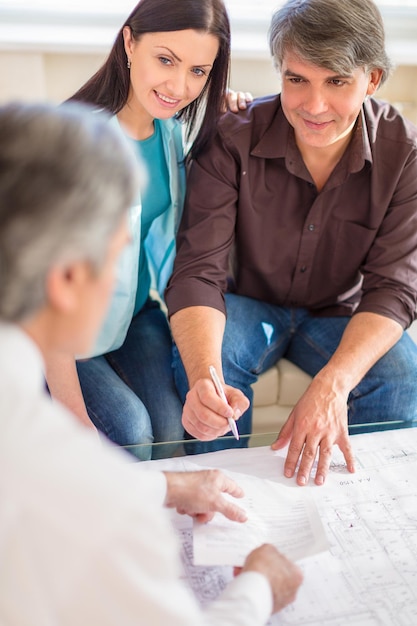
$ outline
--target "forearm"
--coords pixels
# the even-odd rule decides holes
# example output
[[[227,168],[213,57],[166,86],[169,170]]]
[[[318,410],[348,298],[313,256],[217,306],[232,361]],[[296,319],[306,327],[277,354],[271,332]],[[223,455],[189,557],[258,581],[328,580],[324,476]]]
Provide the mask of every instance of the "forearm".
[[[46,366],[46,376],[49,389],[52,397],[64,404],[82,423],[91,428],[94,428],[86,409],[80,385],[76,367],[75,359],[70,355],[55,352],[47,355]]]
[[[193,306],[179,311],[171,317],[170,322],[173,336],[181,356],[191,388],[198,379],[209,377],[209,366],[213,364],[222,378],[221,350],[225,324],[225,317],[223,313],[214,308],[202,306]]]
[[[199,439],[209,441],[225,434],[230,430],[229,419],[238,419],[248,409],[249,401],[241,391],[228,385],[224,386],[226,399],[219,396],[210,378],[210,365],[215,367],[221,379],[223,379],[221,357],[225,318],[224,313],[214,308],[203,306],[195,306],[180,310],[171,317],[171,325],[174,338],[177,343],[188,379],[189,388],[183,408],[182,423],[188,433]]]
[[[353,316],[346,328],[338,347],[326,366],[320,371],[316,378],[326,383],[331,381],[333,388],[347,396],[352,389],[359,383],[369,370],[401,337],[403,330],[399,323],[377,314],[364,312]]]

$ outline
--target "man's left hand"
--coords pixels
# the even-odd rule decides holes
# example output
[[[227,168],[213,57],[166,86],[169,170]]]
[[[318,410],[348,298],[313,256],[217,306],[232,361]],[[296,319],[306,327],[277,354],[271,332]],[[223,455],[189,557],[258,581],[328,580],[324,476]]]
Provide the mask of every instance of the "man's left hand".
[[[347,411],[347,399],[346,395],[334,390],[331,385],[323,381],[317,375],[294,408],[282,429],[276,441],[272,445],[272,449],[277,450],[283,448],[289,443],[289,447],[284,468],[284,475],[290,478],[296,473],[298,462],[297,482],[301,486],[307,484],[314,463],[318,452],[318,461],[315,479],[316,485],[322,485],[327,475],[331,461],[333,445],[337,444],[344,455],[349,473],[355,471],[353,452],[349,441]]]

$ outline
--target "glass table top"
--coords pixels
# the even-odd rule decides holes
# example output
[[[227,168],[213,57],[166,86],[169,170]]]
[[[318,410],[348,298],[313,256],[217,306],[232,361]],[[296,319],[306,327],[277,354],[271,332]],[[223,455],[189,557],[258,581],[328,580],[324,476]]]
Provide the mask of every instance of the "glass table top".
[[[140,460],[160,459],[188,455],[192,455],[197,453],[195,447],[202,442],[196,439],[181,440],[159,443],[149,443],[134,445],[124,446],[125,450],[132,454],[135,459]],[[278,432],[259,432],[249,435],[241,435],[239,441],[239,447],[254,447],[269,446],[277,439]],[[349,426],[349,435],[360,434],[377,430],[391,430],[403,425],[401,422],[390,422],[385,424],[353,425]],[[237,443],[233,435],[221,437],[223,448],[235,448]]]
[[[139,460],[159,459],[187,455],[192,455],[197,452],[193,449],[202,441],[195,439],[180,440],[167,442],[149,443],[134,445],[123,446],[123,448]],[[241,435],[239,441],[239,447],[258,447],[271,445],[277,437],[277,433],[266,432],[268,433],[258,433],[250,435]],[[231,448],[235,447],[236,441],[233,435],[221,437],[223,448]]]

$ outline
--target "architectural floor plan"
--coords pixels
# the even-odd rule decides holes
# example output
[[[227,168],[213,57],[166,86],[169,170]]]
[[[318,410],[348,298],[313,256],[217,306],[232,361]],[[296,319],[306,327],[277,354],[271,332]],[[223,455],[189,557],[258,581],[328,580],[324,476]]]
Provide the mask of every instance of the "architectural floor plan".
[[[339,450],[335,449],[331,471],[324,486],[294,487],[312,494],[319,510],[330,548],[326,551],[298,562],[304,572],[304,581],[295,602],[270,620],[272,626],[415,626],[417,622],[417,428],[352,436],[352,442],[355,450],[357,469],[354,474],[347,473]],[[283,482],[288,480],[281,477],[285,453],[274,453],[268,448],[243,449],[192,457],[193,465],[219,467],[229,471],[242,473],[245,468],[248,474]],[[232,567],[196,567],[193,563],[192,547],[193,533],[191,519],[174,518],[181,539],[185,576],[202,604],[209,602],[217,596],[232,577]],[[171,461],[188,466],[185,458]]]

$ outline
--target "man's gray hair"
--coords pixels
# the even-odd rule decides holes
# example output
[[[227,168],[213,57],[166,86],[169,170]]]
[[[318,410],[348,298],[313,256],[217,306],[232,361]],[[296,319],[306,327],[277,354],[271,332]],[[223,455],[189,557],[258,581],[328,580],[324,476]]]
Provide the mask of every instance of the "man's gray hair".
[[[381,85],[389,75],[392,66],[385,50],[385,33],[382,17],[373,0],[289,0],[273,14],[269,31],[269,43],[275,66],[280,69],[286,52],[291,51],[313,65],[328,69],[340,75],[350,74],[354,70],[361,67],[368,72],[378,68],[382,70]]]
[[[11,103],[0,107],[0,319],[19,322],[39,310],[46,302],[45,284],[48,271],[52,266],[83,260],[91,263],[93,269],[98,270],[104,261],[110,241],[128,207],[132,205],[138,188],[139,175],[137,162],[131,149],[120,130],[110,124],[107,117],[92,111],[84,105],[71,103],[63,105]]]

